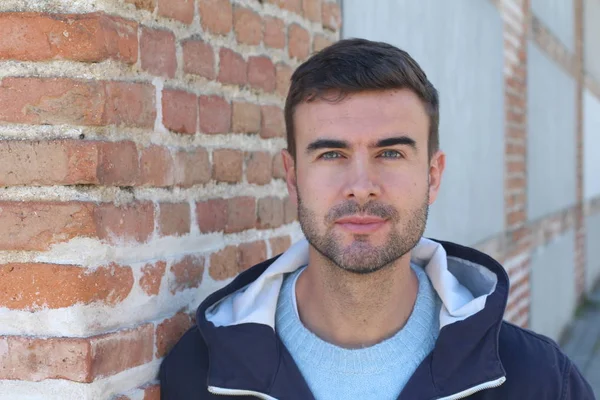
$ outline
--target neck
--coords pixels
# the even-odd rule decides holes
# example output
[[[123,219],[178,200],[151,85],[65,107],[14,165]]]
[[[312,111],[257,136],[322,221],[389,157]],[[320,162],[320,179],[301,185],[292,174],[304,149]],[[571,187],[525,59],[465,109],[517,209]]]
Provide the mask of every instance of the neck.
[[[344,348],[357,348],[371,346],[391,337],[403,327],[410,316],[415,303],[418,290],[418,280],[410,265],[410,253],[378,271],[366,274],[357,274],[346,271],[334,265],[311,247],[308,267],[297,280],[296,295],[300,317],[304,325],[323,340]]]

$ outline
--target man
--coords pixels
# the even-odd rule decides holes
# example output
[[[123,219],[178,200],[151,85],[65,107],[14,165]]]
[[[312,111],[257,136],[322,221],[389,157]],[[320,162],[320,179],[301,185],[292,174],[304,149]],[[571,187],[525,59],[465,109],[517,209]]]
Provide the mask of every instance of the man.
[[[162,364],[160,379],[163,400],[174,400],[252,397],[264,399],[519,399],[594,399],[593,393],[576,368],[551,340],[502,321],[508,294],[509,279],[501,266],[488,256],[468,247],[423,238],[429,205],[436,200],[445,166],[445,154],[439,150],[438,129],[439,112],[437,92],[417,63],[407,53],[388,44],[354,39],[341,41],[313,56],[294,72],[285,108],[288,148],[283,154],[288,191],[298,204],[298,219],[307,240],[296,243],[287,252],[243,272],[229,285],[208,297],[197,310],[197,323],[182,338]]]

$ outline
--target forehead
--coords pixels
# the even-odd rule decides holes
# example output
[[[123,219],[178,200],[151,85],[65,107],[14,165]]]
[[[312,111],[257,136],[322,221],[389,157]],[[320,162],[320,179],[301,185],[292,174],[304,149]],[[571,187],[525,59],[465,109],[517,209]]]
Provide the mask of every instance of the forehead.
[[[317,138],[342,139],[356,145],[365,144],[395,134],[404,134],[409,136],[417,142],[426,141],[428,136],[429,120],[423,103],[415,93],[407,89],[362,92],[349,95],[342,101],[336,103],[323,100],[316,100],[312,102],[298,104],[295,115],[295,137],[298,147],[302,146]]]

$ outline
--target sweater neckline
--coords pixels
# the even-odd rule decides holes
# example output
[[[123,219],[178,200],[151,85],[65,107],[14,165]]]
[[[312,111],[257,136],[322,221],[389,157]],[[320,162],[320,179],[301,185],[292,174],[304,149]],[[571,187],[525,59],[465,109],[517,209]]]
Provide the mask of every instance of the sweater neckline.
[[[276,328],[280,337],[294,358],[314,367],[345,374],[373,374],[404,365],[408,368],[412,364],[418,363],[433,349],[439,330],[439,309],[441,304],[426,274],[420,266],[411,265],[418,278],[419,284],[417,296],[412,312],[403,328],[391,337],[371,346],[355,349],[346,349],[325,341],[306,328],[299,318],[295,290],[297,279],[306,267],[301,268],[286,276],[283,283],[277,308],[276,319]]]

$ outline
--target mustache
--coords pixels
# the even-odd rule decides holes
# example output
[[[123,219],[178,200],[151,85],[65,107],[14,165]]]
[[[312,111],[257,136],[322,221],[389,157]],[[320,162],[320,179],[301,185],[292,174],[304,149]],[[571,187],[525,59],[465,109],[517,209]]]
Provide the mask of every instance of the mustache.
[[[357,203],[353,201],[348,201],[334,207],[327,213],[326,220],[331,223],[340,218],[357,214],[373,216],[385,219],[397,220],[399,217],[399,212],[393,207],[389,205],[374,201],[370,201],[361,206]]]

